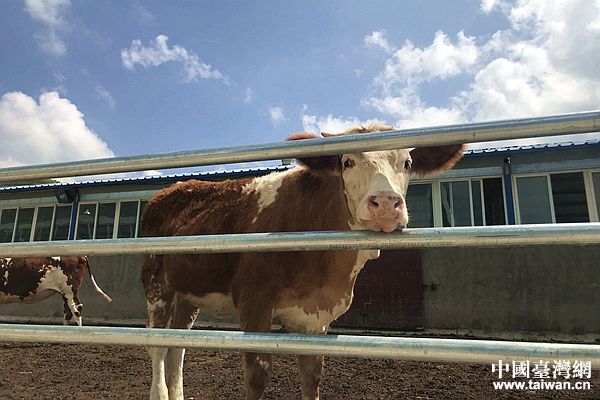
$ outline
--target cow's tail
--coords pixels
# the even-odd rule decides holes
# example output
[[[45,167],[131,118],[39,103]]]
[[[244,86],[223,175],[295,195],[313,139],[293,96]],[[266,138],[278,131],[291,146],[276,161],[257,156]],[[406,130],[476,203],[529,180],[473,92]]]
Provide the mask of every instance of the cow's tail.
[[[85,261],[86,259],[86,264],[91,281],[92,284],[97,292],[109,302],[112,302],[112,299],[105,293],[102,290],[97,284],[91,270],[88,257],[84,255]]]

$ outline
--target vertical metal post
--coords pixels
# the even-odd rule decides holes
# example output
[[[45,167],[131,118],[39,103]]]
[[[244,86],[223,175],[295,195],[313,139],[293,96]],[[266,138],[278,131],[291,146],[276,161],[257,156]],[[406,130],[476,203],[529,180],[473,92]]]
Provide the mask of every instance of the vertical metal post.
[[[70,224],[68,236],[68,240],[74,240],[75,238],[75,230],[77,219],[78,210],[79,198],[79,194],[77,193],[73,200],[72,204],[72,208],[70,220]]]
[[[510,157],[505,157],[504,160],[503,169],[504,185],[506,197],[505,202],[506,202],[507,216],[508,220],[507,221],[508,225],[515,225],[515,212],[513,196],[512,175],[511,162]]]

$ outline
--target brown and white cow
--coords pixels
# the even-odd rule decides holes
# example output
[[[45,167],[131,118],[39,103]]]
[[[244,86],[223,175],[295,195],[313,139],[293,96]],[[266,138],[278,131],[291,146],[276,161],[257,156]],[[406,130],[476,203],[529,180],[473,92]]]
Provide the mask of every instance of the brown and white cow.
[[[57,293],[62,296],[64,304],[64,325],[68,325],[74,315],[76,324],[82,326],[82,311],[83,307],[78,296],[86,271],[88,272],[95,290],[109,302],[113,300],[103,292],[97,284],[91,272],[87,256],[64,256],[61,257],[0,258],[0,304],[15,303],[34,303],[45,299]]]
[[[291,231],[367,230],[390,232],[409,223],[405,198],[410,174],[429,175],[450,169],[463,155],[464,145],[443,146],[302,158],[299,165],[287,171],[249,179],[208,182],[192,180],[175,184],[155,194],[143,214],[141,228],[143,236],[160,236]],[[242,331],[270,332],[272,321],[280,322],[289,332],[324,334],[331,323],[350,307],[355,279],[367,260],[379,257],[379,251],[328,251],[182,255],[151,255],[145,257],[142,272],[149,314],[148,328],[191,328],[199,312],[238,316]],[[150,399],[183,399],[183,380],[182,375],[184,348],[149,348],[153,372]],[[245,352],[243,360],[247,399],[261,399],[271,371],[272,355]],[[323,356],[297,356],[303,399],[318,399]],[[388,125],[352,128],[349,132],[358,133],[392,129]],[[291,135],[290,140],[312,139],[319,136],[305,133]]]

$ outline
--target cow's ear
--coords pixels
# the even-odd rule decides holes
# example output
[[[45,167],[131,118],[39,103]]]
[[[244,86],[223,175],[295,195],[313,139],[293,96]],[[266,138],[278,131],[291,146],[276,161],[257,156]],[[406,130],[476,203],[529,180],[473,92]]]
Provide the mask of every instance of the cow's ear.
[[[452,168],[462,157],[467,147],[465,144],[456,144],[454,145],[449,145],[425,147],[416,148],[411,151],[412,164],[411,171],[416,174],[422,176],[426,176],[437,175]]]
[[[334,171],[338,167],[339,163],[339,156],[335,155],[327,155],[329,156],[307,157],[297,159],[300,163],[314,170],[325,171]],[[312,133],[301,132],[290,135],[287,139],[288,141],[321,138],[321,136]]]

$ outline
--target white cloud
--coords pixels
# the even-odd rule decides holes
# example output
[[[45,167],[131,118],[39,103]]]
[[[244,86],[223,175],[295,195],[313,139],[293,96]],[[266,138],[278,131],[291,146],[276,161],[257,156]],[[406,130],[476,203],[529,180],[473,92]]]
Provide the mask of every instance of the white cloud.
[[[275,107],[269,107],[269,115],[272,123],[276,126],[286,121],[287,119],[281,107],[273,106]]]
[[[358,125],[367,125],[371,123],[377,122],[381,123],[382,121],[373,119],[365,121],[361,121],[358,117],[335,117],[330,114],[326,116],[319,116],[307,114],[303,112],[301,116],[301,119],[303,127],[303,131],[315,133],[317,134],[322,132],[333,133],[337,133]],[[306,106],[303,110],[306,111]]]
[[[155,22],[156,18],[153,14],[146,9],[141,3],[134,3],[132,6],[132,13],[135,19],[141,24],[149,24]]]
[[[47,92],[40,95],[39,101],[21,92],[10,92],[4,94],[0,99],[0,140],[2,151],[0,158],[0,167],[59,162],[96,158],[110,157],[115,156],[107,145],[91,130],[86,126],[83,115],[74,104],[65,98],[61,98],[58,92]]]
[[[249,104],[253,101],[254,93],[252,89],[250,88],[246,88],[244,100],[244,103]]]
[[[368,47],[379,48],[383,50],[387,53],[391,53],[394,49],[389,43],[386,37],[385,32],[381,31],[373,31],[372,33],[364,38],[364,44]]]
[[[389,57],[385,63],[384,69],[375,80],[376,84],[382,88],[385,93],[391,93],[407,85],[412,85],[435,79],[443,79],[467,72],[477,62],[479,55],[479,50],[475,43],[475,38],[465,36],[463,32],[458,32],[456,45],[450,41],[445,33],[437,31],[431,45],[425,48],[417,48],[409,40]]]
[[[229,78],[225,75],[210,65],[201,61],[198,55],[178,45],[169,48],[167,43],[168,37],[164,35],[158,35],[154,41],[148,46],[143,46],[140,40],[133,40],[130,49],[121,49],[121,57],[123,65],[129,70],[133,71],[137,63],[145,68],[155,67],[168,62],[179,62],[183,64],[184,70],[188,81],[196,81],[199,79],[215,79],[222,80],[225,84],[229,84]]]
[[[34,20],[42,24],[46,29],[42,32],[34,33],[35,40],[43,51],[52,55],[61,56],[66,53],[66,46],[63,40],[59,35],[58,32],[66,28],[66,23],[64,19],[64,14],[71,5],[71,0],[25,0],[25,10],[30,16]]]
[[[113,96],[112,95],[107,89],[100,85],[97,85],[95,88],[96,95],[103,101],[107,104],[107,105],[112,111],[115,107],[115,103],[116,103]]]
[[[507,19],[511,27],[495,32],[489,39],[468,37],[460,31],[454,44],[444,32],[437,32],[431,44],[422,48],[407,42],[388,57],[382,71],[373,81],[373,93],[362,101],[363,106],[393,117],[398,128],[475,121],[547,115],[600,108],[600,75],[597,71],[600,63],[600,1],[574,0],[481,0],[480,7],[484,13],[501,12]],[[428,104],[422,97],[424,83],[428,83],[430,93],[433,85],[442,85],[448,80],[458,76],[467,84],[445,99],[437,99],[441,105]],[[376,42],[372,33],[366,39]]]

